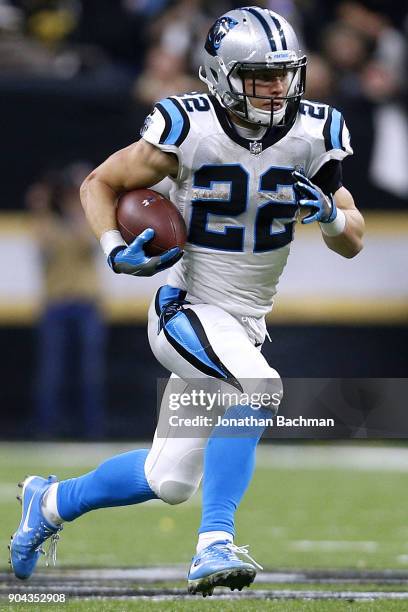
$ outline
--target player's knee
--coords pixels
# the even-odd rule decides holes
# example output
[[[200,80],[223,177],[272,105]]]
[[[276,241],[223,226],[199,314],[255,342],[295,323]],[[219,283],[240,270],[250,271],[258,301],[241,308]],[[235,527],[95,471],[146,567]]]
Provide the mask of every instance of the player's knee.
[[[269,408],[272,412],[274,416],[278,413],[279,409],[283,396],[283,387],[282,380],[279,375],[277,371],[270,367],[270,376],[267,380],[268,394],[270,398],[270,403]]]
[[[204,446],[206,441],[198,438],[186,439],[176,439],[168,438],[164,442],[159,438],[155,437],[152,448],[147,456],[145,466],[145,473],[148,484],[160,499],[169,504],[179,504],[189,499],[198,488],[202,477],[203,469],[202,463]]]
[[[283,387],[281,378],[276,370],[268,366],[260,374],[259,378],[246,379],[244,382],[245,384],[244,390],[251,399],[251,404],[256,408],[269,409],[274,417],[278,412],[283,395]]]
[[[160,484],[158,495],[160,499],[169,504],[174,505],[182,503],[188,500],[197,490],[197,485],[195,484],[173,480],[166,480]]]

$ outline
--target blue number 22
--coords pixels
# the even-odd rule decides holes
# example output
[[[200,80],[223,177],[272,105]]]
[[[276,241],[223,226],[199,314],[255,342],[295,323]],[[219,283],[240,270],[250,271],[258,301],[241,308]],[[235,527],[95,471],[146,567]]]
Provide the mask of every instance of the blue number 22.
[[[192,212],[188,240],[193,244],[219,250],[240,252],[244,251],[245,226],[230,225],[226,222],[222,231],[215,231],[208,228],[209,215],[224,217],[235,217],[245,212],[249,203],[249,173],[239,164],[227,164],[223,165],[205,165],[195,172],[193,188],[213,191],[213,197],[199,198],[192,199]],[[254,227],[254,252],[257,253],[278,249],[288,244],[293,239],[293,218],[297,209],[292,185],[294,181],[292,174],[294,167],[271,167],[260,177],[259,192],[281,194],[283,189],[289,190],[289,197],[285,195],[285,201],[270,200],[259,206],[256,213]],[[225,192],[216,194],[217,184],[229,184],[229,195],[225,196]],[[281,221],[282,229],[274,230],[273,225],[275,220]]]

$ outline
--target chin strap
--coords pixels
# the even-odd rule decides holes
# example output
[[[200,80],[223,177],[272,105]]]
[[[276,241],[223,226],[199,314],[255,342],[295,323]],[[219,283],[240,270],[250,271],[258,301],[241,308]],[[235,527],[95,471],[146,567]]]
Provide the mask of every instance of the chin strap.
[[[248,99],[247,101],[248,111],[254,112],[254,120],[251,122],[255,123],[255,121],[258,125],[262,125],[265,127],[271,127],[271,114],[272,116],[272,126],[276,126],[280,124],[284,118],[286,113],[287,107],[287,102],[285,102],[283,108],[276,112],[261,110],[254,107]],[[261,123],[256,120],[256,113],[260,113],[263,116],[268,119],[267,123]]]

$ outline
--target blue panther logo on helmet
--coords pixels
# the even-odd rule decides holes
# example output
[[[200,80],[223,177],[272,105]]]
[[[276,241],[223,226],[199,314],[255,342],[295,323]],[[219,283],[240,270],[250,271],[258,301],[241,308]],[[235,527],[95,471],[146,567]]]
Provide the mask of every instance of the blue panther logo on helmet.
[[[207,38],[205,45],[205,50],[212,56],[216,56],[222,40],[228,33],[232,28],[238,25],[238,21],[232,18],[224,16],[218,19],[209,30]]]

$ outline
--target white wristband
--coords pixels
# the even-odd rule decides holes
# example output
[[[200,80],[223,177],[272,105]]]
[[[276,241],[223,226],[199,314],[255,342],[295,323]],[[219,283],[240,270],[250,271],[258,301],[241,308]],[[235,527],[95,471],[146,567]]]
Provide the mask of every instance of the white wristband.
[[[346,217],[344,213],[341,209],[337,208],[337,213],[336,217],[332,222],[326,223],[319,223],[322,232],[324,235],[333,237],[339,235],[344,231],[346,223]]]
[[[109,230],[101,235],[100,242],[102,249],[107,257],[109,256],[113,249],[119,246],[127,246],[122,236],[118,230]]]

